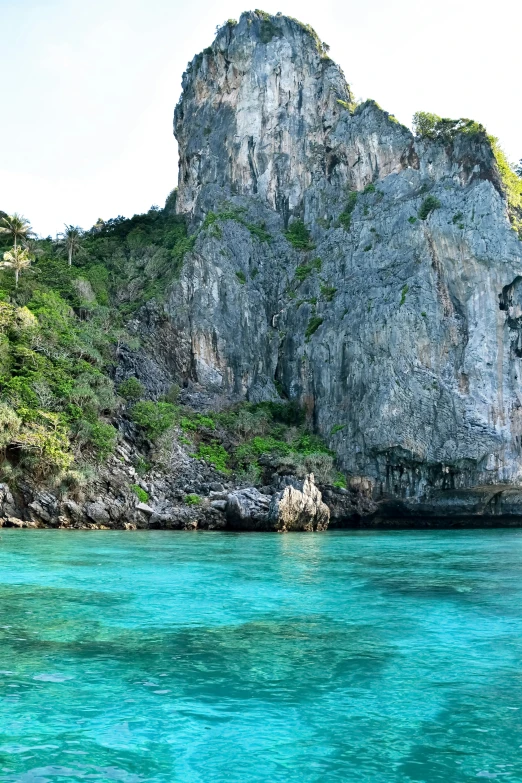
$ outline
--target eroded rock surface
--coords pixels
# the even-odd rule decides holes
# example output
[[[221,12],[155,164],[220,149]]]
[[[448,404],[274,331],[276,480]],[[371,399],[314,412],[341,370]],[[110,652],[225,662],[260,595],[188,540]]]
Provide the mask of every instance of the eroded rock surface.
[[[270,505],[271,497],[262,493],[252,486],[251,488],[240,489],[230,494],[227,499],[225,509],[228,526],[233,529],[242,530],[266,530],[273,529],[268,520],[268,514]]]
[[[277,398],[277,390],[301,403],[348,473],[374,483],[374,495],[428,501],[433,491],[499,483],[517,484],[522,478],[521,308],[522,246],[508,219],[507,204],[490,144],[484,134],[458,134],[448,142],[419,139],[371,100],[354,109],[348,84],[313,32],[291,18],[244,13],[237,25],[224,25],[213,44],[189,64],[175,116],[175,131],[181,152],[177,210],[187,216],[196,242],[168,296],[164,311],[171,339],[162,343],[163,364],[176,368],[179,378],[227,398],[257,400]],[[304,220],[311,239],[296,248],[284,234],[296,220]],[[427,196],[440,204],[422,219],[419,215]]]
[[[277,530],[281,532],[298,531],[323,531],[328,528],[330,513],[328,506],[323,502],[321,493],[314,483],[314,477],[311,473],[302,482],[290,477],[286,477],[286,485],[283,490],[272,496],[268,516],[269,523]]]

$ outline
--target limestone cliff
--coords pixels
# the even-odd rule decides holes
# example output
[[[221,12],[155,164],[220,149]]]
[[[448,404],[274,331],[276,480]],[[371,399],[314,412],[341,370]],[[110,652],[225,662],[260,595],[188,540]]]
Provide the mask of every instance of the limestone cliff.
[[[280,393],[303,404],[318,431],[339,455],[341,466],[352,476],[367,476],[375,482],[375,492],[403,498],[429,498],[433,490],[501,483],[518,484],[522,477],[522,244],[509,222],[506,196],[490,144],[484,133],[457,133],[445,140],[419,139],[371,100],[356,107],[343,74],[313,31],[293,19],[250,11],[220,29],[213,44],[189,64],[174,119],[180,157],[177,211],[187,216],[195,242],[165,305],[170,340],[162,349],[179,376],[225,396],[256,400],[275,398]]]

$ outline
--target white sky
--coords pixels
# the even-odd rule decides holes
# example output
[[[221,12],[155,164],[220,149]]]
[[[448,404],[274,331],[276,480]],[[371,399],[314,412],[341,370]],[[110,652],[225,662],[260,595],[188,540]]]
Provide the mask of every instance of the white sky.
[[[212,42],[216,26],[248,9],[241,1],[179,0],[0,0],[0,71],[2,78],[0,113],[0,210],[23,213],[41,235],[54,234],[66,223],[89,227],[98,219],[144,212],[153,204],[161,205],[177,182],[177,149],[172,134],[173,108],[180,94],[182,73],[191,57]],[[481,121],[499,139],[511,161],[522,158],[522,102],[520,98],[522,7],[520,0],[498,0],[494,4],[480,0],[315,0],[263,0],[263,10],[286,13],[312,25],[331,48],[330,55],[343,69],[358,98],[372,98],[409,127],[414,110],[424,110],[451,117],[465,116]]]

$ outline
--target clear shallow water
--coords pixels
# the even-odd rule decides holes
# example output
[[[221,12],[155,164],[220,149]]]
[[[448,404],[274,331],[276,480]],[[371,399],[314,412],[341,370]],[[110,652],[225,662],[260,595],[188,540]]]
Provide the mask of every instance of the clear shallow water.
[[[0,531],[0,781],[35,783],[90,781],[181,783],[332,783],[417,781],[522,780],[522,530],[296,534],[287,536],[140,532]]]

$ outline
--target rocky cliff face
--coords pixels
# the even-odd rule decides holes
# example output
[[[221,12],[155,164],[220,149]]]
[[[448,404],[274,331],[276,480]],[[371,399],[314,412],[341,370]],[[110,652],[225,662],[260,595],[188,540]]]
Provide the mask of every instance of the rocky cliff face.
[[[510,224],[501,179],[486,135],[458,133],[449,141],[419,139],[371,100],[355,108],[343,75],[313,31],[293,19],[253,12],[222,28],[211,46],[192,60],[183,78],[183,93],[175,113],[175,133],[181,150],[177,210],[188,217],[195,241],[165,307],[170,342],[161,348],[178,375],[220,395],[257,401],[282,394],[303,404],[317,429],[338,454],[343,468],[353,476],[368,476],[375,484],[375,493],[407,499],[429,499],[437,489],[519,482],[522,477],[522,245]]]

